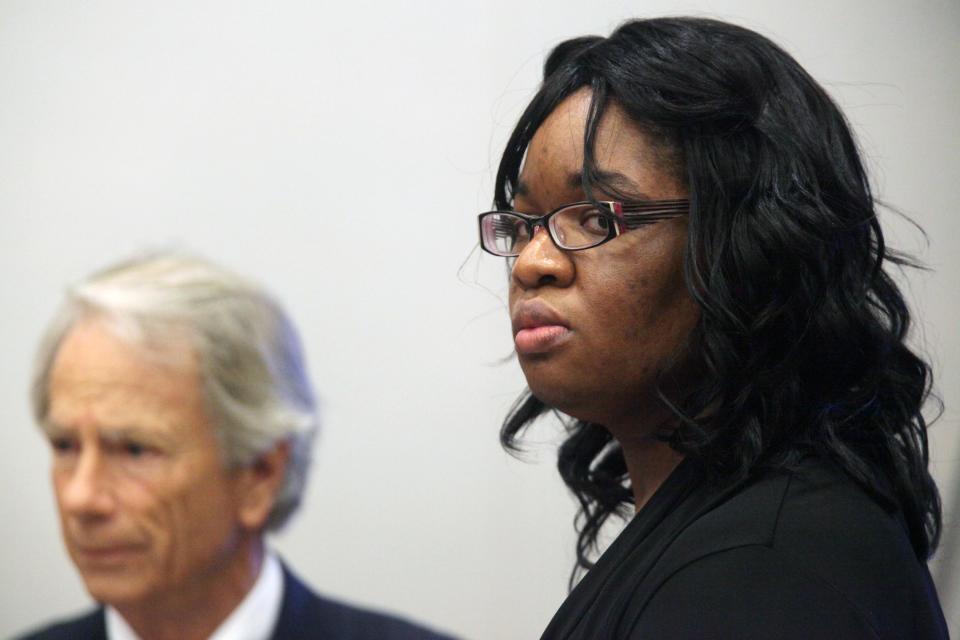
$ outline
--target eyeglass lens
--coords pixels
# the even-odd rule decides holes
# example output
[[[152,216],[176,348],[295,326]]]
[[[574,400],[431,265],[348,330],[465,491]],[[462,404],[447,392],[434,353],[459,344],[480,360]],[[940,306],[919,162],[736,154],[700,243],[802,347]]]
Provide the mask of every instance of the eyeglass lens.
[[[558,211],[549,221],[553,238],[562,249],[579,249],[591,247],[604,241],[609,237],[612,223],[609,213],[601,210],[591,204],[568,206]]]
[[[482,219],[482,239],[486,249],[498,255],[505,256],[511,256],[518,255],[529,241],[530,233],[526,220],[513,214],[497,212],[489,214]]]
[[[569,206],[559,210],[550,217],[548,224],[551,237],[560,248],[571,250],[587,248],[601,243],[610,236],[612,221],[608,213],[591,204],[582,204]],[[484,217],[482,231],[484,246],[489,250],[501,256],[515,256],[520,254],[531,239],[530,226],[525,218],[506,212],[495,212]]]

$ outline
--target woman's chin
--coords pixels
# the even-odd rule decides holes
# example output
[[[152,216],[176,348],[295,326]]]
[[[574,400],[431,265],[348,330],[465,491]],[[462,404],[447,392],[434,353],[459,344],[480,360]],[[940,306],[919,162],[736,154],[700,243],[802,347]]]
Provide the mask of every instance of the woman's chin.
[[[564,386],[545,384],[543,380],[532,379],[529,375],[527,378],[529,389],[534,396],[549,407],[575,419],[592,422],[597,421],[600,415],[596,404],[597,394],[589,390],[572,387],[568,384]]]

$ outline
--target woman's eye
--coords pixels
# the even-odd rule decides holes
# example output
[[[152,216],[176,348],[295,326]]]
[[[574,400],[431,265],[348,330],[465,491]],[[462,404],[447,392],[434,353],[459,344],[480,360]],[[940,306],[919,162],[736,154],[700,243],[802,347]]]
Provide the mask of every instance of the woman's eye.
[[[581,227],[587,231],[599,234],[606,234],[609,230],[610,221],[606,216],[594,211],[586,213],[581,217]]]

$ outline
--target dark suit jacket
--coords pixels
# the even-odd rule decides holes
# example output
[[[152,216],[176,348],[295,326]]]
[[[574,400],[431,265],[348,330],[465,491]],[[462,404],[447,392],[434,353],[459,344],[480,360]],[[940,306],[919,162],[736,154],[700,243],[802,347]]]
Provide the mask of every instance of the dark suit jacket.
[[[305,640],[309,639],[338,640],[451,640],[448,636],[439,634],[398,618],[372,611],[361,609],[317,596],[284,566],[284,584],[283,601],[277,623],[272,635],[273,640]],[[105,614],[102,607],[81,617],[57,623],[21,637],[21,640],[106,640]]]
[[[945,621],[926,565],[913,554],[900,513],[885,508],[831,464],[810,456],[791,472],[773,472],[723,488],[707,483],[692,462],[684,461],[633,519],[563,604],[543,635],[544,640],[668,639],[673,640],[845,639],[938,640],[948,637]]]

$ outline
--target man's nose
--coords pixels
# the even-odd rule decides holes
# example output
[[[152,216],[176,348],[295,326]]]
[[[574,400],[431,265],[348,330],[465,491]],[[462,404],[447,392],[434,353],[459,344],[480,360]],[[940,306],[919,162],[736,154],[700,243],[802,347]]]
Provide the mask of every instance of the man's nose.
[[[79,455],[76,465],[62,478],[59,489],[61,503],[65,513],[76,517],[89,518],[103,517],[109,515],[113,510],[115,503],[113,495],[112,478],[108,462],[101,451],[95,448],[86,448]]]

